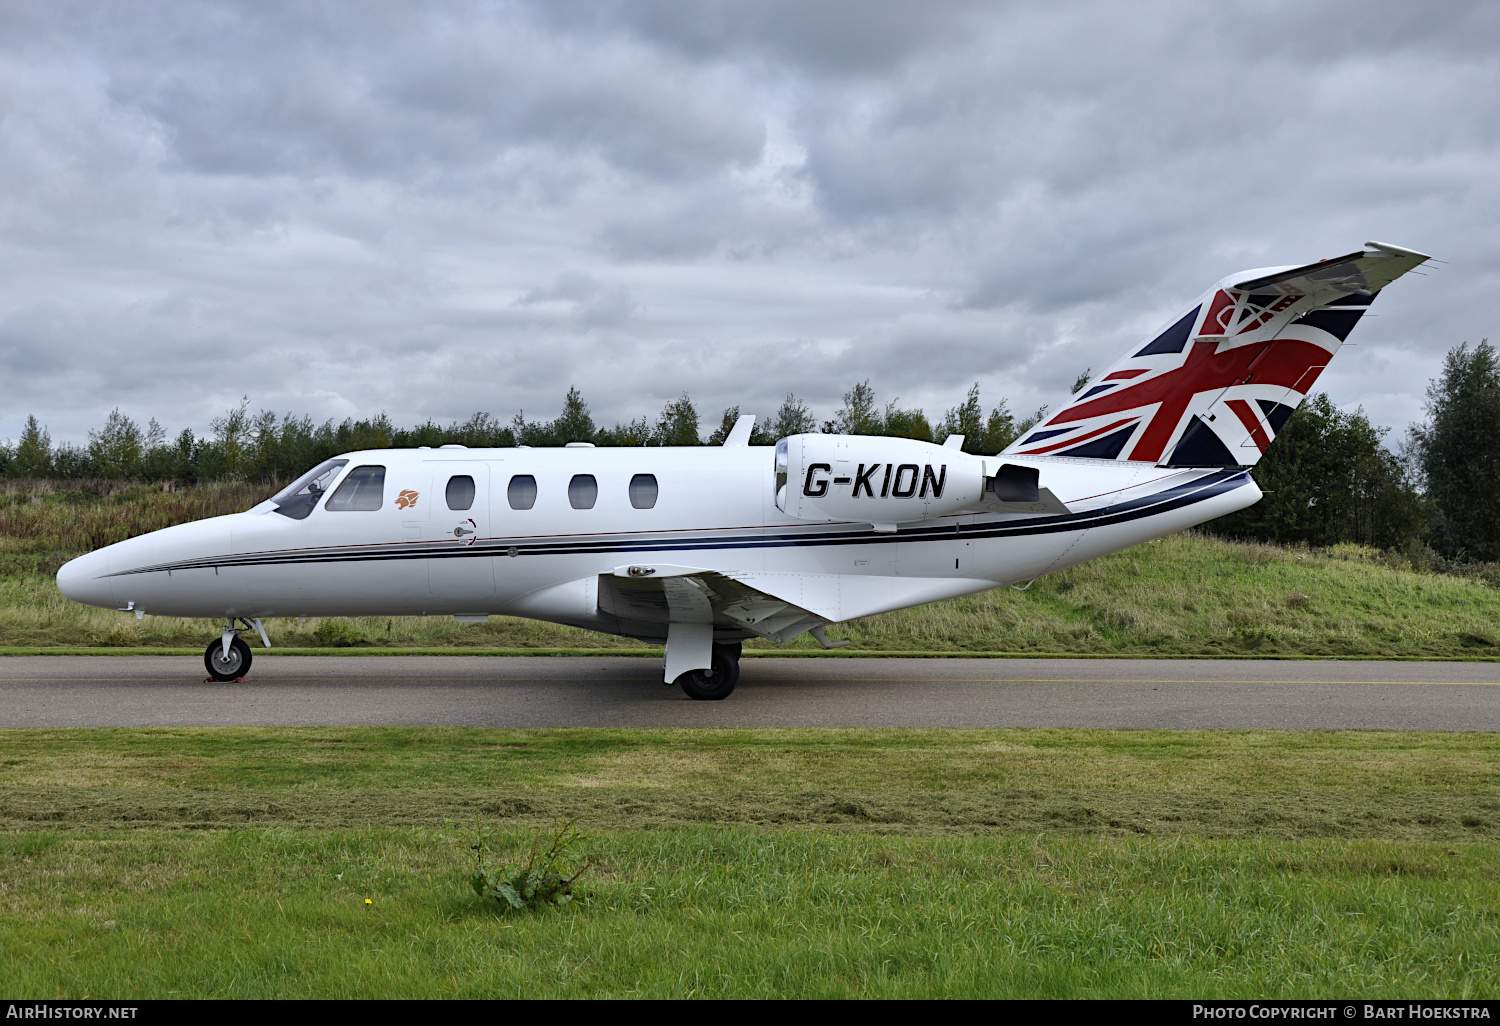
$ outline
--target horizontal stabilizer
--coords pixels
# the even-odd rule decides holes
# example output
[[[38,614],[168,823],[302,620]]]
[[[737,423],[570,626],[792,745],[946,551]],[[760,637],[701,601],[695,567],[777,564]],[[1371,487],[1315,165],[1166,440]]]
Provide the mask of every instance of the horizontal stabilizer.
[[[1317,296],[1324,293],[1347,294],[1360,293],[1374,294],[1403,274],[1429,260],[1427,255],[1396,247],[1368,241],[1367,249],[1316,263],[1281,271],[1234,283],[1233,290],[1251,293],[1271,293],[1281,296]]]

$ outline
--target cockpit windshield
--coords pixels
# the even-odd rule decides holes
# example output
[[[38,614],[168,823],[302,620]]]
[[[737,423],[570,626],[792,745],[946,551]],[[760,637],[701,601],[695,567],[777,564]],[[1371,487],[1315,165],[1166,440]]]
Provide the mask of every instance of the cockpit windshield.
[[[327,489],[342,468],[348,464],[348,459],[331,459],[319,465],[272,498],[271,502],[275,504],[275,512],[293,519],[301,520],[307,517],[326,493]]]

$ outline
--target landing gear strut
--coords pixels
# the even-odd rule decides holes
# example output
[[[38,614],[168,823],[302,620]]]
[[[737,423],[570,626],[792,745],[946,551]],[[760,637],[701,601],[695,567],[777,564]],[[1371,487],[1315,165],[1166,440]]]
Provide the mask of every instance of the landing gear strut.
[[[740,672],[739,661],[741,653],[741,643],[735,642],[727,644],[714,644],[712,651],[712,666],[708,669],[696,669],[680,675],[675,682],[693,700],[722,700],[732,693],[738,681]]]

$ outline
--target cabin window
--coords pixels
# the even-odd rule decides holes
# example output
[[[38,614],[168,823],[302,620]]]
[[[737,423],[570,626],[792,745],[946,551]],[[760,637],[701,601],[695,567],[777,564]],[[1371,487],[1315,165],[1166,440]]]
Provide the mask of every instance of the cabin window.
[[[275,512],[292,519],[301,520],[309,515],[326,493],[327,489],[338,473],[349,461],[345,459],[331,459],[319,465],[298,479],[270,500],[275,504]]]
[[[474,477],[466,475],[459,475],[450,477],[446,487],[446,502],[449,509],[456,511],[466,511],[472,507],[476,492]]]
[[[516,475],[511,478],[507,491],[510,508],[518,510],[528,510],[534,507],[538,492],[536,478],[531,475]]]
[[[596,479],[593,475],[581,474],[573,476],[569,483],[568,494],[570,505],[576,509],[592,509],[596,502],[598,493],[598,487]]]
[[[386,467],[373,465],[362,465],[352,470],[325,504],[325,509],[332,511],[372,511],[380,509],[383,501],[383,489]]]
[[[650,474],[635,474],[629,484],[629,496],[632,507],[639,509],[652,509],[656,503],[658,496],[658,485],[655,476]]]

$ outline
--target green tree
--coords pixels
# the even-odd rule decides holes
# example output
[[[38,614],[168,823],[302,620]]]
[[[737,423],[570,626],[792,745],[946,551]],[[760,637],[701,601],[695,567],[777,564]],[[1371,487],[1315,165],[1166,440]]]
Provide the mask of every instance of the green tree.
[[[980,399],[980,385],[976,381],[968,391],[964,402],[946,411],[938,436],[940,440],[945,440],[950,436],[955,434],[964,435],[963,451],[978,452],[982,450],[970,446],[982,446],[984,441],[985,427]]]
[[[186,484],[195,483],[203,479],[201,473],[201,457],[206,443],[196,438],[191,428],[184,428],[179,434],[173,447],[173,464],[176,470],[175,479]]]
[[[595,441],[598,432],[589,408],[577,386],[572,386],[565,397],[562,412],[556,420],[531,422],[525,420],[523,411],[517,413],[509,430],[515,444],[534,446],[562,446],[569,442]]]
[[[1433,547],[1447,556],[1482,561],[1500,560],[1500,360],[1487,338],[1471,350],[1466,342],[1447,353],[1442,373],[1428,388],[1428,422],[1413,430],[1413,441],[1430,499],[1435,509],[1431,535]]]
[[[555,440],[554,444],[565,444],[569,442],[592,442],[596,433],[596,427],[589,408],[577,387],[573,386],[569,389],[564,401],[562,413],[552,424],[552,434]]]
[[[657,444],[664,446],[693,446],[703,444],[699,435],[699,416],[688,395],[685,391],[681,397],[668,403],[663,410],[657,425]]]
[[[736,405],[725,409],[722,416],[720,425],[711,433],[705,444],[711,446],[722,445],[737,423],[740,416],[740,407]]]
[[[196,452],[200,479],[217,480],[228,478],[240,478],[250,466],[246,450],[252,439],[248,396],[243,396],[239,406],[210,421],[213,438]]]
[[[963,403],[947,411],[934,440],[941,442],[956,433],[964,436],[963,451],[975,454],[996,454],[1011,444],[1017,436],[1018,429],[1013,416],[1009,411],[1007,402],[1002,399],[985,418],[980,398],[980,386],[976,381],[969,390]]]
[[[179,474],[174,447],[168,443],[165,430],[155,418],[150,418],[144,434],[139,474],[146,481],[177,480]]]
[[[89,432],[88,452],[93,464],[93,471],[97,476],[108,479],[130,479],[138,476],[143,452],[143,440],[141,432],[135,422],[116,408],[109,415],[102,430]]]
[[[613,428],[600,429],[596,436],[596,444],[603,446],[644,446],[657,444],[657,429],[643,416],[624,424],[618,424]]]
[[[1310,396],[1289,419],[1252,474],[1265,494],[1258,504],[1212,522],[1211,530],[1229,537],[1322,546],[1348,541],[1384,548],[1399,547],[1422,531],[1425,510],[1404,460],[1380,444],[1387,429],[1372,426],[1361,409],[1348,414],[1334,406],[1324,393]]]
[[[1042,410],[1018,424],[1008,408],[1007,402],[1003,398],[998,405],[992,409],[986,423],[984,448],[978,451],[987,454],[997,454],[1007,448],[1024,432],[1028,430],[1038,422],[1043,414]]]
[[[538,447],[558,444],[552,433],[552,423],[548,421],[526,421],[523,410],[516,412],[510,427],[518,445]]]
[[[827,433],[877,435],[885,433],[883,419],[876,405],[875,394],[867,378],[864,382],[856,383],[843,397],[843,405],[825,426]]]
[[[14,476],[27,477],[49,477],[53,471],[53,458],[51,438],[47,429],[39,423],[34,415],[29,415],[11,462],[11,472]]]
[[[929,442],[933,440],[932,426],[921,409],[901,410],[894,400],[886,405],[882,420],[880,433],[884,435],[911,438]]]
[[[786,436],[817,432],[817,422],[806,404],[792,393],[788,392],[775,417],[767,428],[767,434],[771,436],[773,442]]]

